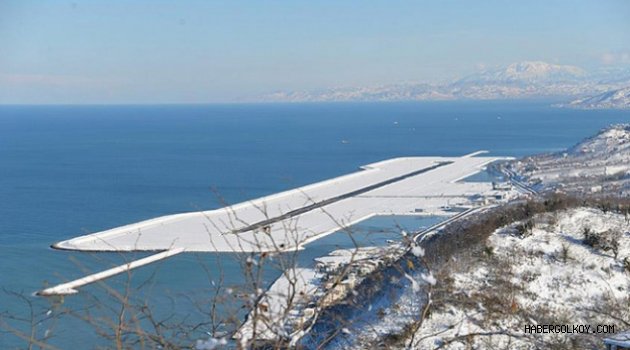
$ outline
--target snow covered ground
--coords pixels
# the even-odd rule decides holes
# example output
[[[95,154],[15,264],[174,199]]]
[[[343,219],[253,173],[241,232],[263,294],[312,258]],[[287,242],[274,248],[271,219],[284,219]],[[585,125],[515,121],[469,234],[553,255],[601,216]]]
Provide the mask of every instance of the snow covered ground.
[[[413,213],[422,208],[424,215],[438,212],[440,207],[468,202],[469,196],[489,194],[492,188],[490,183],[469,183],[457,181],[480,171],[488,163],[505,158],[497,157],[476,157],[476,153],[461,157],[411,157],[391,159],[365,166],[361,171],[216,210],[171,215],[153,219],[63,241],[55,244],[54,248],[85,251],[150,251],[182,248],[188,251],[203,251],[252,252],[296,249],[313,240],[376,215],[395,215]]]
[[[531,184],[541,183],[548,188],[557,188],[566,192],[583,193],[601,193],[619,196],[625,196],[630,194],[630,123],[629,124],[615,125],[603,130],[595,136],[584,140],[571,148],[563,152],[528,157],[508,164],[512,171],[522,175]]]
[[[624,266],[624,259],[630,260],[630,219],[622,215],[589,208],[578,208],[554,214],[537,215],[534,227],[529,233],[519,234],[515,224],[499,229],[488,239],[485,256],[474,263],[461,261],[452,263],[454,274],[437,283],[447,289],[435,296],[433,311],[416,333],[412,348],[425,349],[526,349],[549,348],[551,344],[560,344],[567,348],[601,348],[600,339],[607,335],[535,334],[525,333],[525,325],[548,324],[582,324],[587,325],[614,324],[616,333],[630,327],[628,304],[630,292],[630,267]],[[618,232],[618,250],[616,259],[613,251],[593,248],[583,243],[585,229],[596,235],[607,235],[612,232]]]
[[[630,108],[630,87],[624,87],[626,88],[617,89],[604,92],[604,93],[589,97],[575,100],[568,104],[568,107],[588,109],[604,109],[609,108],[622,109],[626,109]]]
[[[260,291],[251,297],[254,308],[234,336],[246,348],[248,343],[255,339],[259,342],[264,341],[271,343],[278,341],[295,342],[301,338],[321,309],[337,302],[342,299],[371,272],[391,261],[399,258],[406,250],[402,244],[393,244],[385,247],[365,247],[350,249],[343,249],[332,251],[328,255],[316,258],[316,268],[292,268],[287,270],[264,292]]]
[[[304,315],[304,311],[308,303],[312,302],[316,292],[320,289],[322,274],[313,269],[305,268],[297,268],[284,271],[283,275],[278,278],[266,292],[260,291],[261,297],[259,301],[255,302],[256,309],[251,312],[246,320],[234,337],[244,344],[248,344],[252,339],[267,340],[274,340],[278,338],[290,338],[301,331],[304,322],[311,318],[313,314]],[[254,295],[254,299],[258,296]]]
[[[423,268],[422,258],[424,254],[424,250],[416,246],[402,257],[369,275],[360,283],[356,283],[356,287],[342,300],[331,308],[324,310],[317,321],[300,345],[305,349],[371,349],[380,348],[380,343],[391,335],[400,334],[417,319],[426,303],[426,287],[435,283],[434,277]]]

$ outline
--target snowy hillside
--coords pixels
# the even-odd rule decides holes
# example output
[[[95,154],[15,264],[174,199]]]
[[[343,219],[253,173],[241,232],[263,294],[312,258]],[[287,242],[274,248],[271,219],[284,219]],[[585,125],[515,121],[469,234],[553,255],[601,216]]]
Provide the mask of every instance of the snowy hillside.
[[[450,279],[438,283],[446,283],[449,289],[446,300],[436,297],[434,310],[417,331],[414,339],[408,348],[421,349],[480,349],[601,348],[601,338],[607,334],[595,334],[594,328],[587,334],[531,334],[525,332],[525,325],[557,324],[597,326],[597,324],[616,325],[616,332],[623,331],[629,316],[627,306],[630,289],[630,224],[625,216],[587,208],[578,208],[555,214],[538,215],[534,220],[536,225],[527,233],[518,233],[514,224],[497,230],[487,241],[486,256],[471,264],[453,262],[455,273]],[[605,236],[615,240],[617,247],[590,244],[584,238],[584,232],[589,232],[603,241]]]
[[[623,88],[605,92],[591,97],[574,100],[568,105],[571,107],[589,109],[603,109],[607,108],[624,109],[630,109],[630,87]]]
[[[630,124],[613,125],[602,131],[595,136],[584,140],[564,152],[528,157],[505,165],[518,174],[531,184],[539,184],[548,189],[560,189],[567,192],[584,193],[602,193],[625,196],[630,194]]]

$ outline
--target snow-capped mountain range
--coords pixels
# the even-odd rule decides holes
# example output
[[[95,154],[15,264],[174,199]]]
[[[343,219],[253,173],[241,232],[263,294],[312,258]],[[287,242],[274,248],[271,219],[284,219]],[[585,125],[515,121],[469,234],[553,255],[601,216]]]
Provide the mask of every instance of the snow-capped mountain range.
[[[258,100],[282,102],[334,101],[383,101],[460,100],[516,99],[553,97],[571,99],[583,98],[630,86],[630,69],[618,69],[613,72],[603,71],[589,72],[576,66],[552,64],[538,61],[525,61],[511,64],[505,67],[480,71],[454,81],[440,84],[418,83],[393,84],[364,87],[333,88],[316,91],[281,91],[263,96]]]
[[[562,65],[558,65],[537,61],[532,62],[526,61],[511,64],[503,68],[482,71],[461,79],[456,82],[456,84],[473,83],[479,83],[530,84],[535,84],[545,82],[573,82],[584,78],[588,73],[582,69],[574,66]]]
[[[630,87],[623,88],[609,91],[590,97],[577,99],[569,103],[567,106],[570,107],[588,109],[602,109],[606,108],[625,109],[630,109]]]

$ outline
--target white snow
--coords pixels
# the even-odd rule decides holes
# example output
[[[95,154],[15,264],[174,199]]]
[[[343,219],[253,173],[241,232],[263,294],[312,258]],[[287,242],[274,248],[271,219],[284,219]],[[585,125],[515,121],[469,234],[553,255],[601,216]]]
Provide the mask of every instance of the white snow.
[[[476,99],[481,100],[510,98],[508,99],[548,96],[581,96],[597,94],[613,89],[617,89],[627,86],[630,82],[630,73],[626,70],[614,73],[606,72],[587,72],[576,66],[555,64],[538,61],[523,61],[496,68],[489,67],[455,80],[440,83],[412,82],[393,84],[353,87],[321,89],[317,91],[292,91],[278,92],[261,96],[260,99],[268,101],[298,102],[311,101],[387,101]],[[394,123],[399,127],[403,127],[403,123]],[[409,131],[416,131],[412,127]]]
[[[206,340],[197,340],[196,344],[195,345],[195,350],[214,350],[219,348],[227,344],[227,340],[224,338],[210,338]]]
[[[575,81],[585,75],[585,70],[575,66],[553,64],[540,61],[523,61],[513,63],[504,68],[483,71],[460,80],[460,83],[475,83],[479,84],[498,83],[517,83],[528,84],[548,82]]]
[[[528,290],[536,295],[536,298],[520,300],[522,304],[531,307],[546,305],[545,306],[560,309],[565,306],[567,300],[571,300],[574,306],[582,305],[586,306],[604,295],[620,298],[627,295],[630,280],[618,261],[611,256],[598,253],[582,243],[584,227],[587,227],[597,233],[613,229],[623,232],[628,231],[630,227],[622,215],[609,213],[605,214],[595,209],[580,209],[561,214],[553,231],[547,231],[547,228],[535,228],[529,237],[521,239],[502,232],[494,235],[489,239],[497,254],[503,255],[524,253],[528,258],[512,267],[515,274],[521,278],[527,273],[533,271],[540,273],[534,280],[526,284]],[[630,240],[627,235],[620,241],[620,257],[630,256]],[[563,246],[569,248],[567,263],[562,262],[560,256]],[[558,297],[559,291],[563,291],[563,298]]]
[[[421,273],[421,278],[426,282],[431,285],[435,285],[437,282],[436,278],[430,273],[427,274]]]
[[[623,300],[630,292],[630,274],[624,271],[622,259],[630,256],[630,222],[622,214],[604,213],[596,209],[580,208],[559,213],[555,224],[538,223],[529,236],[523,237],[513,234],[514,230],[509,227],[497,230],[487,242],[498,259],[509,265],[506,275],[514,285],[523,287],[523,291],[514,291],[512,307],[516,310],[547,310],[552,315],[571,315],[570,322],[574,324],[592,324],[604,322],[585,311],[603,299]],[[533,322],[514,319],[509,309],[499,316],[494,313],[494,321],[487,323],[488,311],[481,305],[471,309],[459,307],[447,303],[444,310],[434,310],[415,335],[416,342],[411,348],[433,349],[443,345],[446,341],[455,337],[477,332],[506,332],[523,335],[524,323]],[[469,298],[490,289],[498,287],[488,283],[492,279],[491,268],[481,263],[464,272],[453,275],[454,295],[461,294]],[[443,349],[467,349],[469,345],[476,349],[490,349],[507,348],[530,349],[537,348],[524,338],[510,338],[505,335],[495,335],[488,337],[475,338],[467,346],[465,338],[451,342]],[[582,234],[585,226],[594,232],[613,230],[622,232],[619,248],[619,256],[616,260],[612,254],[595,250],[582,243]],[[554,336],[539,334],[535,337]]]
[[[406,249],[401,245],[394,245],[383,247],[363,247],[352,249],[343,249],[332,251],[326,256],[316,258],[317,269],[303,268],[288,269],[271,286],[266,292],[259,291],[258,295],[262,296],[258,303],[259,309],[251,311],[246,320],[234,336],[240,343],[245,345],[255,338],[259,340],[275,340],[279,338],[289,339],[290,344],[295,344],[305,333],[304,326],[312,319],[316,318],[320,308],[336,302],[350,292],[355,292],[352,288],[370,273],[388,259],[396,259],[405,253]],[[330,284],[336,277],[340,277],[344,280],[331,290]],[[344,275],[340,275],[337,269],[350,264],[349,269],[343,271]]]
[[[312,269],[304,268],[295,268],[284,272],[282,276],[276,280],[267,292],[259,291],[262,296],[258,304],[258,309],[249,313],[248,317],[234,337],[239,340],[242,344],[246,344],[254,338],[259,339],[271,340],[275,339],[280,335],[290,339],[296,335],[292,333],[301,331],[301,322],[305,315],[295,316],[302,313],[305,305],[312,301],[319,286],[323,275]]]
[[[57,243],[55,248],[88,251],[117,251],[183,249],[187,251],[273,251],[299,248],[308,242],[375,215],[399,215],[413,213],[421,207],[425,216],[437,212],[441,206],[457,203],[466,203],[469,196],[492,190],[489,183],[467,183],[455,181],[472,173],[480,171],[484,165],[500,158],[494,157],[412,157],[392,159],[368,165],[362,171],[303,187],[216,210],[172,215],[145,221]],[[247,228],[252,225],[310,205],[427,168],[443,162],[451,163],[357,195],[351,196],[270,224],[265,228]],[[234,233],[235,229],[244,231]]]
[[[526,158],[510,165],[516,172],[525,176],[531,184],[540,181],[549,186],[558,186],[565,191],[578,192],[602,192],[615,193],[623,196],[624,191],[628,192],[630,184],[628,177],[630,173],[630,124],[620,124],[611,126],[603,130],[595,136],[585,140],[572,147],[561,155],[557,154],[535,156]]]
[[[417,293],[421,291],[421,288],[419,284],[413,277],[408,274],[405,274],[404,277],[410,281],[412,286],[412,290]],[[424,275],[423,278],[424,280]]]
[[[340,266],[345,265],[351,262],[355,262],[365,260],[369,260],[376,264],[382,259],[389,256],[393,256],[404,253],[404,249],[401,245],[395,244],[387,246],[366,247],[347,249],[340,249],[330,252],[328,255],[315,258],[315,262],[326,265],[333,266]]]
[[[424,249],[422,247],[418,246],[414,246],[411,250],[412,254],[417,257],[423,257],[425,253]]]
[[[630,108],[630,87],[627,87],[619,89],[611,90],[597,95],[572,101],[568,106],[587,109],[601,109],[608,108],[625,109]]]

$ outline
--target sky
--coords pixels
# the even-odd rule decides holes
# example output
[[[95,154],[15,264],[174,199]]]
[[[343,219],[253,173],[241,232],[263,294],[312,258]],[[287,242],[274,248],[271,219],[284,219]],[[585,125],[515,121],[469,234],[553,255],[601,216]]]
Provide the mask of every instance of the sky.
[[[482,68],[497,67],[519,61],[537,60],[592,69],[602,66],[630,65],[630,1],[554,1],[472,1],[468,0],[412,1],[323,0],[259,1],[162,1],[156,0],[114,1],[60,1],[0,0],[0,104],[108,104],[147,103],[206,103],[248,100],[270,92],[378,85],[405,82],[440,82],[470,74]]]

